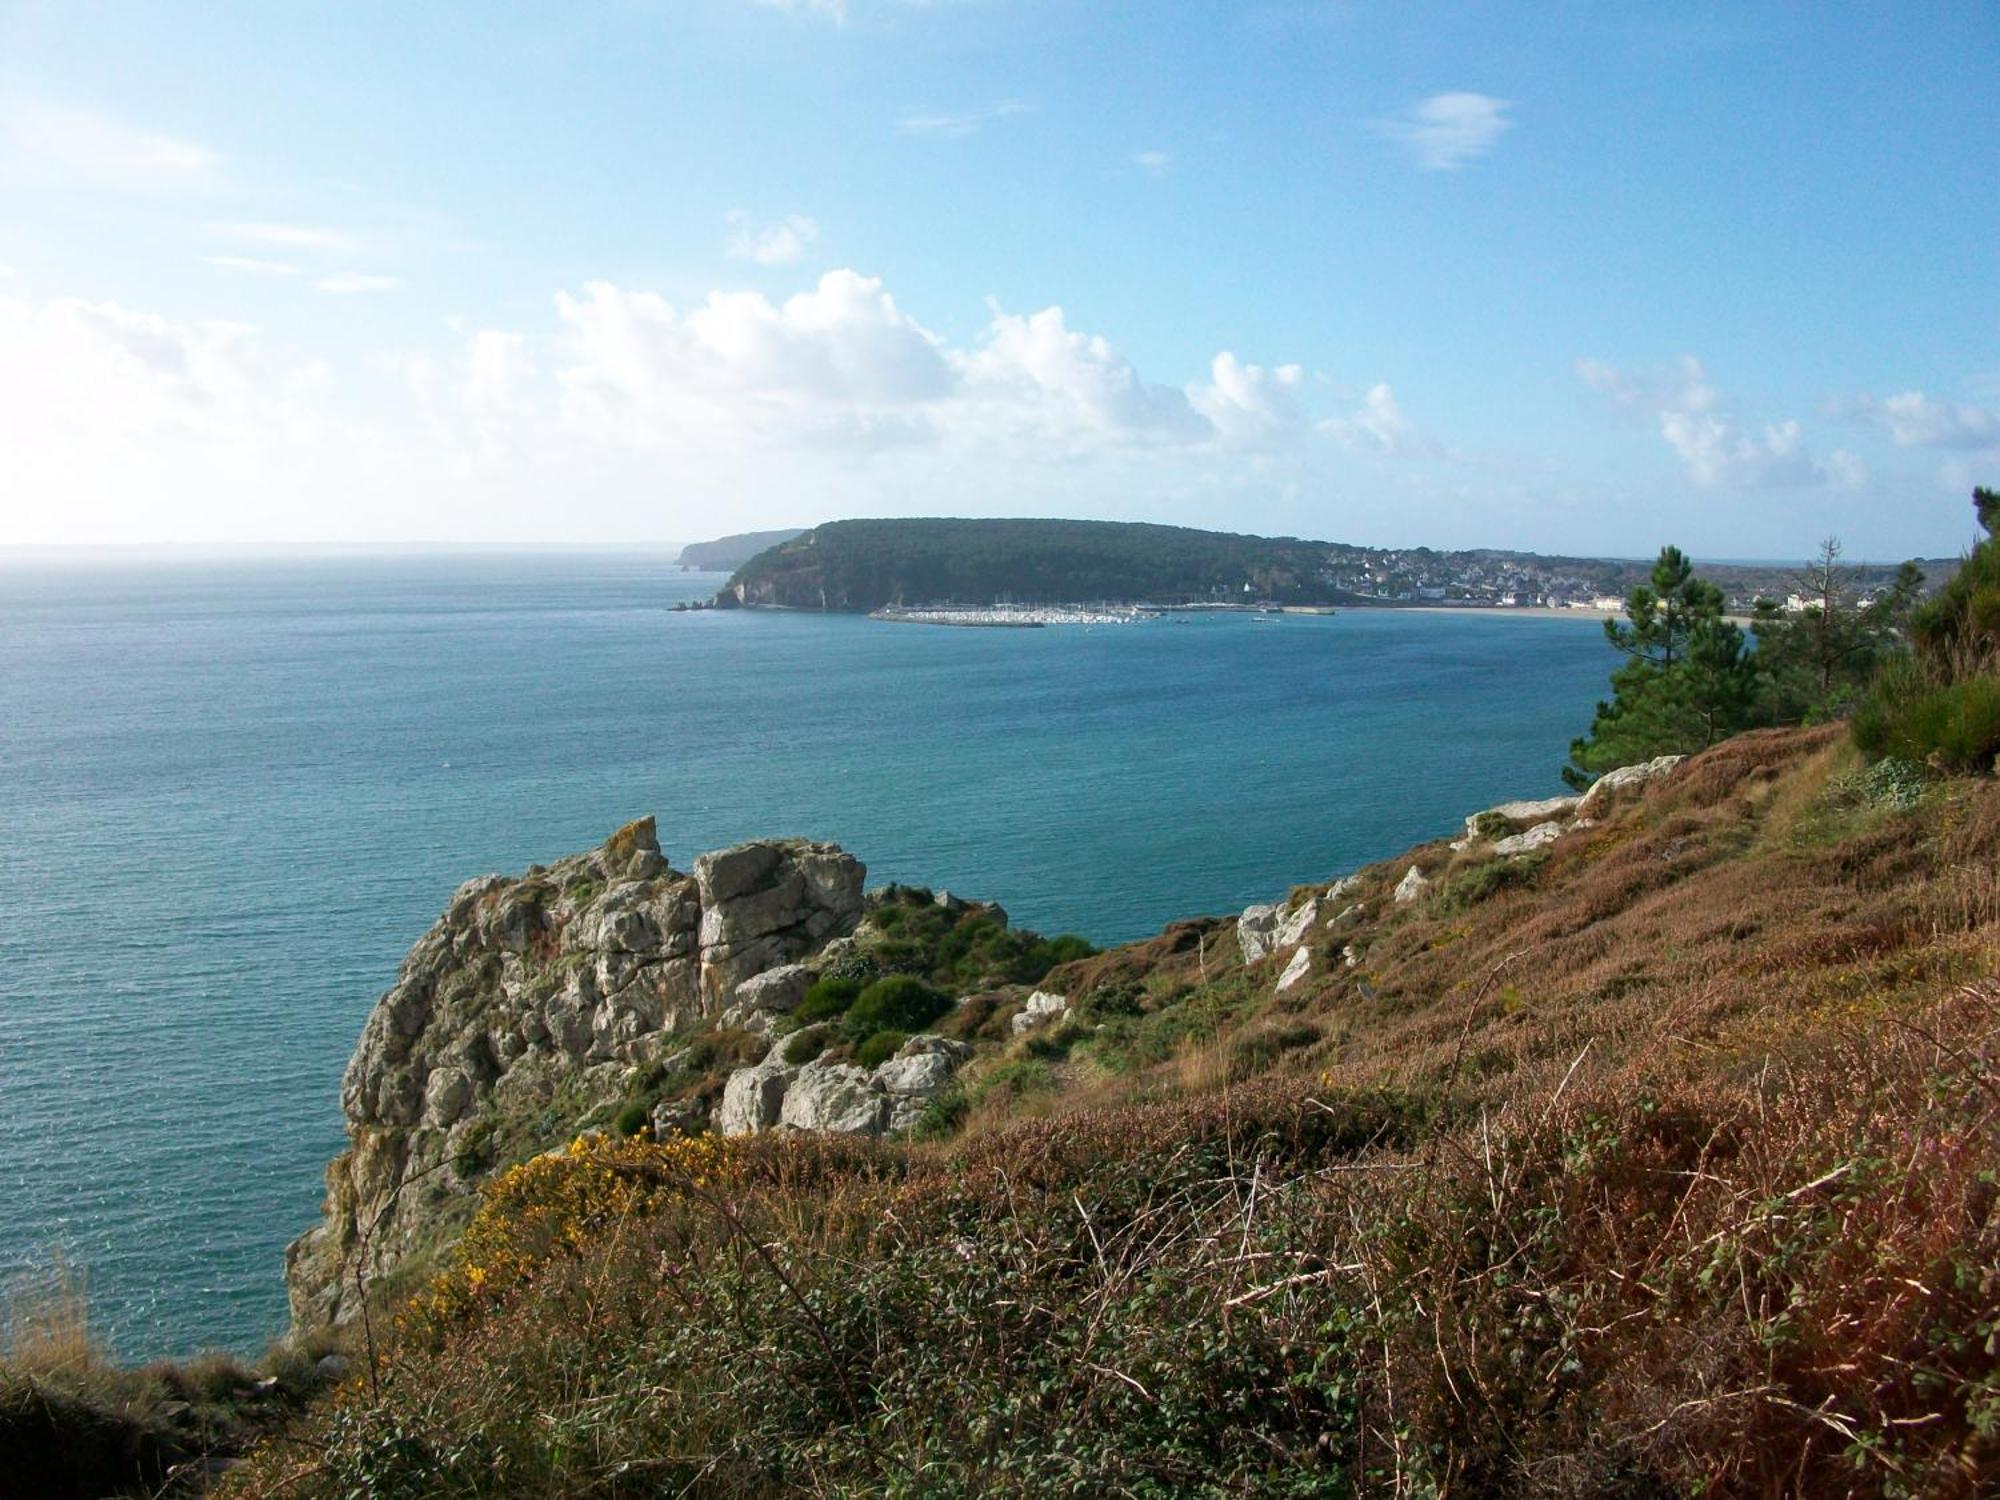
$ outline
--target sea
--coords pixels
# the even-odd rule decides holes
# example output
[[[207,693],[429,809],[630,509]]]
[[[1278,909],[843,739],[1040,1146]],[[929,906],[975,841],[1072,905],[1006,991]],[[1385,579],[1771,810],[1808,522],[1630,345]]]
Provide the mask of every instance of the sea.
[[[1614,660],[1595,621],[1355,609],[1327,617],[1179,616],[1127,625],[976,630],[781,612],[675,612],[721,584],[655,553],[252,558],[0,557],[0,1283],[24,1292],[64,1265],[84,1279],[96,1335],[122,1360],[260,1347],[284,1326],[283,1246],[317,1218],[325,1163],[343,1145],[338,1080],[367,1012],[457,884],[591,847],[628,819],[651,812],[671,863],[754,836],[801,835],[840,842],[867,864],[871,882],[916,883],[1002,903],[1017,924],[1115,944],[1195,914],[1231,912],[1455,830],[1467,814],[1501,799],[1553,794],[1568,741],[1584,728]]]

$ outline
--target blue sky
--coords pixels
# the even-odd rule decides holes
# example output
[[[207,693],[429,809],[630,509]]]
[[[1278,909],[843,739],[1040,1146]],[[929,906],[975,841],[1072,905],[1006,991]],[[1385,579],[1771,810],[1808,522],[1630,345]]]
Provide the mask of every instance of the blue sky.
[[[1968,538],[1970,484],[2000,481],[2000,173],[1987,85],[2000,49],[1995,6],[1127,4],[1056,0],[667,0],[525,6],[0,3],[0,542],[655,542],[848,514],[1092,514],[1376,542],[1642,554],[1671,539],[1711,556],[1800,556],[1831,531],[1858,557],[1953,552]]]

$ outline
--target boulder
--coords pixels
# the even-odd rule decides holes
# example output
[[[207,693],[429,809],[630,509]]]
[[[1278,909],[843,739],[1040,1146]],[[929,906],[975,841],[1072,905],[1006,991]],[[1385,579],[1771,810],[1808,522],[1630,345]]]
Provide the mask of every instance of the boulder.
[[[1538,824],[1524,832],[1501,839],[1492,845],[1492,851],[1496,856],[1511,857],[1547,847],[1561,837],[1568,827],[1565,822],[1549,821]]]
[[[1284,918],[1274,933],[1273,952],[1302,944],[1310,934],[1319,916],[1321,904],[1318,898],[1309,898]]]
[[[1275,988],[1277,992],[1284,992],[1303,980],[1311,970],[1311,949],[1300,945],[1294,952],[1291,959],[1277,980]]]
[[[1065,1014],[1069,1008],[1066,997],[1049,992],[1037,991],[1031,994],[1023,1011],[1014,1016],[1011,1024],[1014,1035],[1018,1035]]]
[[[735,1070],[726,1081],[716,1120],[716,1129],[725,1136],[751,1134],[769,1130],[781,1122],[786,1098],[797,1071],[784,1064],[781,1048],[774,1046],[762,1061],[754,1066]]]
[[[1416,865],[1412,865],[1394,891],[1393,898],[1398,905],[1406,905],[1416,901],[1424,895],[1431,883]]]
[[[1246,965],[1258,963],[1273,951],[1275,935],[1283,914],[1282,906],[1274,904],[1248,906],[1239,918],[1237,929],[1240,947]]]
[[[873,1088],[870,1072],[850,1064],[813,1062],[798,1070],[783,1096],[779,1123],[793,1129],[872,1135],[881,1134],[887,1127],[889,1107],[886,1096]]]
[[[1461,844],[1468,844],[1490,836],[1492,831],[1504,824],[1508,832],[1518,832],[1526,828],[1552,820],[1560,820],[1573,815],[1582,799],[1574,794],[1538,800],[1520,800],[1503,803],[1467,817],[1465,821],[1466,837]]]
[[[738,985],[734,993],[735,1008],[775,1015],[788,1014],[800,1004],[814,979],[813,971],[805,965],[794,963],[780,966],[749,978]]]
[[[721,1010],[742,981],[803,957],[858,925],[863,909],[864,866],[834,845],[790,840],[743,844],[697,857],[694,874],[701,907],[699,935],[701,990],[713,1010]]]
[[[350,1367],[350,1362],[347,1356],[336,1352],[324,1355],[315,1364],[315,1373],[320,1379],[330,1383],[338,1382],[346,1376]]]
[[[1649,761],[1615,769],[1604,774],[1588,789],[1575,809],[1578,818],[1600,818],[1613,803],[1628,794],[1636,793],[1648,783],[1664,775],[1680,764],[1685,756],[1667,755]]]
[[[932,1035],[914,1037],[902,1047],[895,1056],[876,1067],[874,1078],[875,1085],[884,1092],[897,1096],[930,1096],[943,1088],[972,1054],[972,1048],[963,1043]]]

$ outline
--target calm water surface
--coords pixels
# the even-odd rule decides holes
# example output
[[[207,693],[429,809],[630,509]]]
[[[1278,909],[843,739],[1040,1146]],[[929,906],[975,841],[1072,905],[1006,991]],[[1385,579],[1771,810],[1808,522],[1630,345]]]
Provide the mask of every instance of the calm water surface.
[[[843,842],[881,879],[941,886],[1002,902],[1020,923],[1112,941],[1149,934],[1171,918],[1239,908],[1437,835],[1492,800],[1553,792],[1567,740],[1585,725],[1611,663],[1593,622],[1371,613],[1024,631],[945,629],[803,615],[669,612],[720,581],[627,555],[102,565],[0,563],[0,1275],[47,1264],[56,1247],[85,1269],[100,1329],[124,1357],[259,1345],[284,1323],[281,1247],[315,1218],[323,1163],[341,1144],[337,1080],[368,1008],[458,882],[586,848],[632,816],[653,811],[671,861],[752,836],[801,834]]]

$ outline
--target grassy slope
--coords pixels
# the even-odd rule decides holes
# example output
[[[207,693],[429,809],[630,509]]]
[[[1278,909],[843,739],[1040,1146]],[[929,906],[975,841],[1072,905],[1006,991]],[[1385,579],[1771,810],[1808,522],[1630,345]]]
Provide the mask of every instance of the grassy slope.
[[[375,1391],[357,1382],[227,1481],[228,1494],[1072,1493],[1974,1494],[2000,1483],[2000,1148],[1993,1046],[2000,1017],[2000,785],[1955,780],[1908,809],[1861,795],[1836,731],[1750,735],[1714,750],[1534,864],[1504,867],[1436,845],[1363,874],[1360,914],[1319,933],[1313,979],[1275,996],[1276,960],[1245,969],[1228,924],[1198,922],[1054,973],[1078,1019],[973,1067],[959,1136],[919,1147],[808,1139],[602,1144],[503,1178],[453,1266],[405,1316]],[[1412,859],[1437,878],[1431,899],[1404,909],[1387,896]]]

